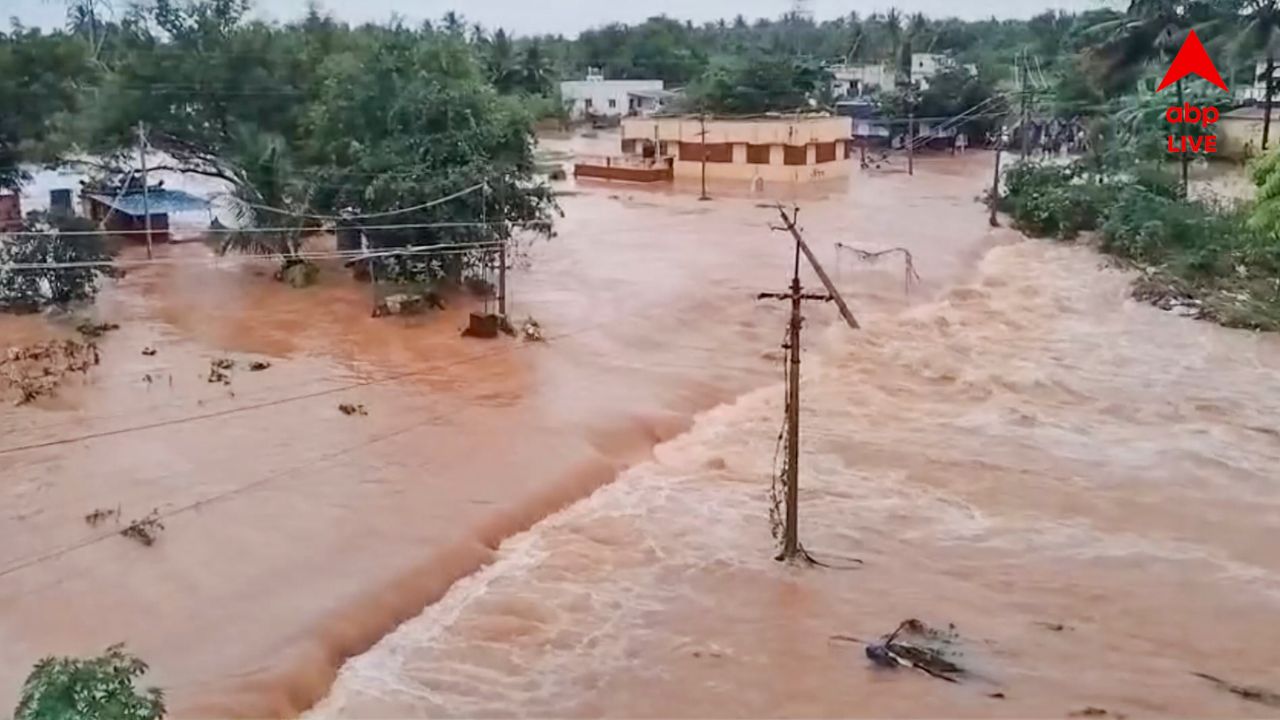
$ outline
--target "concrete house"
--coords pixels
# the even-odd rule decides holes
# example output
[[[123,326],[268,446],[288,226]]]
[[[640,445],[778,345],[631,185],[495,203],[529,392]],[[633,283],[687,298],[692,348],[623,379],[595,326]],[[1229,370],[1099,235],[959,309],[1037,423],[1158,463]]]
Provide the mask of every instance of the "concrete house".
[[[854,153],[851,118],[824,114],[794,115],[771,115],[738,118],[714,117],[702,121],[698,116],[680,116],[624,119],[622,123],[622,151],[626,156],[669,160],[677,180],[699,180],[705,163],[708,178],[749,182],[801,182],[846,177],[850,174]]]
[[[620,117],[657,112],[664,106],[669,94],[664,93],[664,83],[660,80],[606,80],[600,70],[591,69],[585,80],[561,82],[560,89],[563,100],[568,104],[571,118],[578,119],[589,117]]]

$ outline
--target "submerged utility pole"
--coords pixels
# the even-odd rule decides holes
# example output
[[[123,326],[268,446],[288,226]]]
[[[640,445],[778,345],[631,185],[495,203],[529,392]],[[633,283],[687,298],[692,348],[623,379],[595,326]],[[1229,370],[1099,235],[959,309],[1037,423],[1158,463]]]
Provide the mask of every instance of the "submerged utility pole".
[[[790,217],[780,205],[778,209],[785,226],[774,230],[787,230],[792,235],[795,245],[793,265],[793,276],[787,293],[759,293],[758,298],[790,301],[791,311],[788,328],[786,387],[786,429],[787,457],[785,471],[785,486],[786,492],[782,550],[777,560],[789,562],[809,558],[800,544],[798,533],[800,410],[801,329],[803,321],[801,309],[804,300],[813,300],[837,303],[846,322],[855,330],[859,327],[842,298],[804,241],[796,225],[798,210],[793,210]],[[804,294],[800,279],[800,257],[804,253],[830,294]]]
[[[997,214],[1000,196],[999,192],[1001,156],[1004,142],[1003,133],[1002,129],[997,136],[995,150],[994,174],[989,199],[990,210],[989,221],[990,227],[999,227]]]
[[[1022,138],[1022,160],[1028,160],[1030,153],[1029,108],[1029,99],[1026,87],[1027,71],[1024,55],[1019,55],[1017,69],[1019,89],[1021,97],[1021,114],[1020,127]]]
[[[153,254],[152,221],[149,204],[149,189],[148,170],[146,154],[146,147],[147,143],[144,123],[138,122],[139,152],[143,190],[143,204],[147,249],[147,258],[152,260]]]
[[[699,199],[701,201],[707,201],[711,199],[707,192],[707,169],[708,155],[709,151],[707,145],[706,116],[705,109],[699,114],[700,128],[701,164],[701,193]]]

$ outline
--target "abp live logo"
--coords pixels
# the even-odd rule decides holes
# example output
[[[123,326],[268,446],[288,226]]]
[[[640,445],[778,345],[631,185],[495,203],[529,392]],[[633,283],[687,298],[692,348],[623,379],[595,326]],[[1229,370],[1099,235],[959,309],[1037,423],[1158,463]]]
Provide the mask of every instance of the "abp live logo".
[[[1228,88],[1195,31],[1191,31],[1156,91],[1161,91],[1190,75],[1197,75],[1226,92]],[[1183,107],[1173,106],[1165,113],[1166,120],[1172,124],[1199,124],[1205,128],[1218,122],[1220,115],[1216,107],[1199,108],[1184,102]],[[1170,134],[1168,138],[1168,148],[1171,153],[1199,152],[1216,153],[1216,136],[1208,135],[1198,137]]]

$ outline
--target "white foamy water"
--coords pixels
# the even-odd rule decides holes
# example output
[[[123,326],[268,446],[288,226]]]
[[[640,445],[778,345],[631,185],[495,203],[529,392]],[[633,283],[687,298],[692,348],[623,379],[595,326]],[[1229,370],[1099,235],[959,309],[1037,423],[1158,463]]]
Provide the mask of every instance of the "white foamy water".
[[[973,282],[895,316],[865,316],[867,331],[812,333],[804,385],[801,537],[813,554],[834,564],[865,560],[860,570],[794,569],[773,563],[768,521],[768,489],[781,413],[781,386],[761,389],[699,416],[693,428],[595,494],[502,545],[497,560],[343,668],[330,695],[307,717],[634,716],[1061,715],[1088,704],[1128,713],[1230,716],[1263,711],[1188,675],[1197,669],[1258,684],[1279,683],[1273,618],[1280,607],[1280,562],[1270,545],[1280,531],[1280,494],[1277,490],[1280,349],[1273,339],[1174,318],[1125,299],[1126,275],[1107,269],[1086,249],[1029,242],[992,250]],[[857,647],[829,640],[833,633],[872,638],[909,616],[958,627],[974,679],[955,687],[918,674],[873,672]],[[1055,633],[1041,623],[1068,625]]]

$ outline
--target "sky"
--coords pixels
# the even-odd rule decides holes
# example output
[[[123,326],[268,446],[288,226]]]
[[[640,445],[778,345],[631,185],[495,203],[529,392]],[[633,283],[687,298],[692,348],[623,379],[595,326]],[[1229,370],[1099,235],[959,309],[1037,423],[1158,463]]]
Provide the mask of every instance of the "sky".
[[[749,19],[778,16],[791,9],[793,0],[647,0],[640,2],[617,0],[321,0],[320,5],[337,17],[350,22],[385,21],[397,13],[410,22],[438,18],[451,8],[470,22],[479,22],[487,27],[502,27],[520,34],[554,33],[572,36],[585,29],[613,22],[639,22],[650,16],[662,14],[699,23],[742,14]],[[855,10],[864,15],[896,6],[904,12],[921,12],[934,17],[956,16],[967,19],[992,17],[1026,18],[1048,9],[1084,10],[1121,4],[1120,0],[806,0],[816,19],[832,18]],[[0,0],[0,23],[13,16],[28,26],[56,27],[64,23],[64,0]],[[256,16],[279,20],[293,19],[304,13],[308,0],[254,0]],[[123,6],[127,0],[118,0],[117,4]]]

